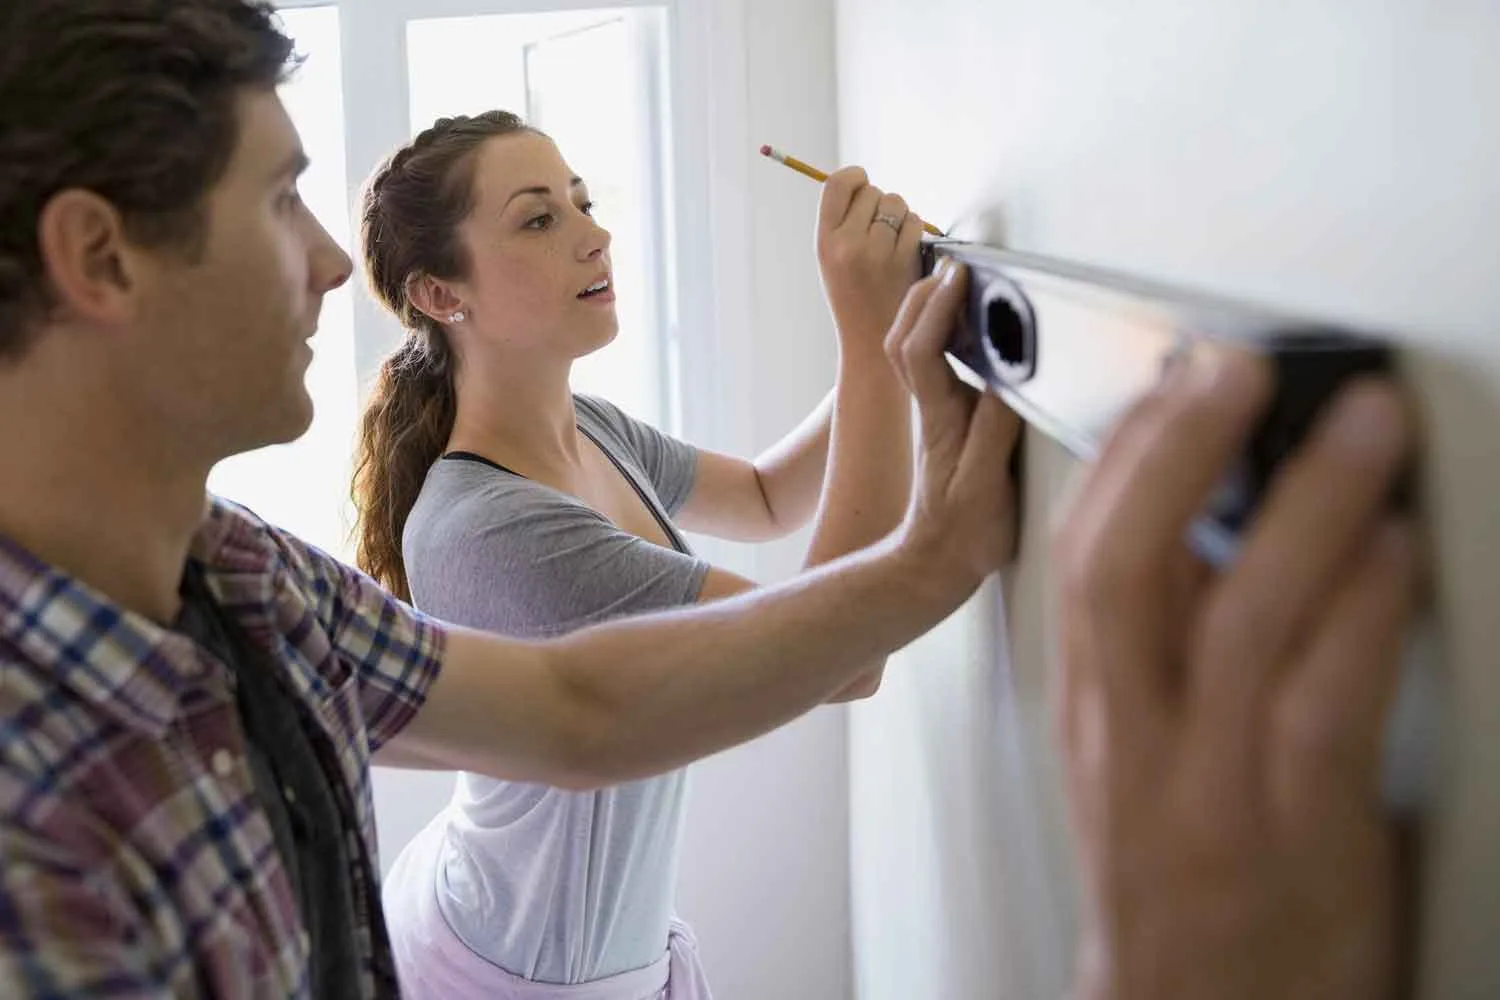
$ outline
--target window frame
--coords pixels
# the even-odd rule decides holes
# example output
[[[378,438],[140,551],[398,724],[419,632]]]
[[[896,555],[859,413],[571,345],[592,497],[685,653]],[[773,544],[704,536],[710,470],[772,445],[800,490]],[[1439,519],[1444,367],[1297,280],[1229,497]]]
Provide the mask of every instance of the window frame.
[[[744,0],[278,0],[278,8],[335,7],[340,11],[349,204],[353,213],[364,181],[390,150],[409,140],[409,87],[406,46],[406,22],[418,19],[612,8],[660,7],[666,12],[666,49],[654,63],[661,67],[652,111],[661,161],[656,165],[659,231],[652,235],[663,264],[657,277],[658,394],[663,429],[724,450],[750,438],[746,409],[726,406],[741,353],[750,341],[749,310],[748,97],[745,91]],[[382,358],[399,343],[403,332],[367,291],[360,261],[356,260],[354,303],[355,366],[360,405],[364,404]]]

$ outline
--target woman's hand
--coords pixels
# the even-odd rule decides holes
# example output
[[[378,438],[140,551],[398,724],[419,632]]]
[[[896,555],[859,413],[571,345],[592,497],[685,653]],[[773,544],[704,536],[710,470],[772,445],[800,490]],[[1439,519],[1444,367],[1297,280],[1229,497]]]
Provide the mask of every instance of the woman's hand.
[[[888,194],[870,184],[864,170],[850,166],[832,174],[823,187],[817,231],[817,253],[826,295],[834,317],[842,350],[878,354],[906,293],[919,276],[919,250],[923,221],[910,211],[900,195]]]

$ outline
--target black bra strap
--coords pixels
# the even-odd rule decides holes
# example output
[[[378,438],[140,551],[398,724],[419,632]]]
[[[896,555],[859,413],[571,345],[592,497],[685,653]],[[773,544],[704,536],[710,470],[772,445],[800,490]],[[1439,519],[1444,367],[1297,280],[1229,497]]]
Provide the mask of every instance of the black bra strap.
[[[440,456],[444,460],[459,460],[475,462],[488,466],[496,470],[521,478],[527,478],[517,472],[476,453],[465,451],[451,451]]]

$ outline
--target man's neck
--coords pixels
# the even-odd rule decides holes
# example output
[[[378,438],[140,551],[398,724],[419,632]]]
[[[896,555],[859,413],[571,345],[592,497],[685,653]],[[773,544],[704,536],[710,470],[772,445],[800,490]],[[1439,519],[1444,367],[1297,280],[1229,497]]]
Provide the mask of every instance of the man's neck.
[[[21,433],[0,434],[0,532],[49,564],[96,589],[120,605],[166,625],[178,612],[180,581],[190,544],[205,515],[207,465],[192,469],[171,457],[171,439],[151,441],[151,435],[116,415],[84,386],[73,385],[62,391],[0,374],[0,427],[19,428]]]

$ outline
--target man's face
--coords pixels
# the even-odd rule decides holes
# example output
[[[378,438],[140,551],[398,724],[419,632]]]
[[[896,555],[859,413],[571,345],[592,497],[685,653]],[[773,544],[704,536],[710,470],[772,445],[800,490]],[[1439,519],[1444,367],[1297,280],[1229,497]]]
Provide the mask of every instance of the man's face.
[[[121,359],[139,410],[164,431],[175,432],[193,460],[215,461],[232,454],[300,437],[312,419],[312,404],[304,383],[323,298],[349,278],[351,262],[302,203],[295,186],[306,161],[295,129],[275,92],[250,90],[239,99],[240,135],[232,161],[205,201],[205,232],[201,255],[189,262],[178,251],[152,254],[141,286],[140,308]]]

